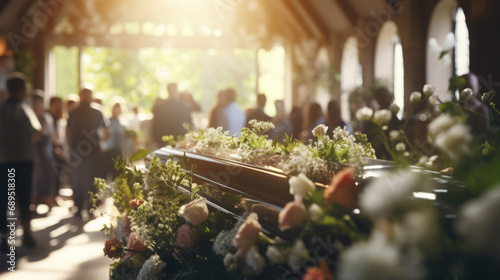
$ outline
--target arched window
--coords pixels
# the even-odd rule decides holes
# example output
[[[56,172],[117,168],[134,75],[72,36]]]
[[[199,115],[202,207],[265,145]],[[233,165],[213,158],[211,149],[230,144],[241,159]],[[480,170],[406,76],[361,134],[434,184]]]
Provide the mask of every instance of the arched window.
[[[361,65],[359,61],[358,48],[356,37],[352,36],[347,39],[347,40],[344,46],[341,63],[341,98],[342,118],[347,121],[351,120],[350,119],[349,104],[349,93],[358,87],[362,86],[362,69]]]
[[[435,92],[441,100],[449,100],[453,97],[448,91],[448,81],[451,76],[465,74],[469,72],[469,37],[464,12],[458,5],[457,0],[442,0],[437,3],[432,14],[429,26],[427,53],[427,83],[432,84],[435,88]]]
[[[402,116],[404,105],[404,73],[402,48],[398,34],[398,30],[396,24],[392,21],[385,22],[380,31],[377,40],[375,59],[375,78],[386,85],[389,89],[393,91],[395,98],[395,103],[401,108],[400,112],[400,116]]]
[[[458,76],[469,73],[470,56],[469,51],[469,34],[466,22],[465,14],[460,6],[456,11],[455,18],[455,54],[454,58],[455,74]]]

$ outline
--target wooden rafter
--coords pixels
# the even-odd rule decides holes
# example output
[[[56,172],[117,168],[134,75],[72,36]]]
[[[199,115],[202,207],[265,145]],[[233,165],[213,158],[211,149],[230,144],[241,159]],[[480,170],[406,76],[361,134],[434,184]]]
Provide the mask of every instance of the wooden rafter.
[[[357,26],[357,18],[358,18],[357,14],[355,10],[349,2],[350,1],[342,0],[330,0],[336,2],[341,8],[344,13],[353,27]]]

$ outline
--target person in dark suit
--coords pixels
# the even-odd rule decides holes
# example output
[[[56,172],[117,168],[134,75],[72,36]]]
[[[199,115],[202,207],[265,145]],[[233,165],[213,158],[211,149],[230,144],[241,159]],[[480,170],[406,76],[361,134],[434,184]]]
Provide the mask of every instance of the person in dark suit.
[[[251,109],[247,112],[247,127],[248,125],[248,121],[255,119],[255,120],[259,121],[263,121],[272,122],[273,119],[268,115],[264,112],[264,110],[267,100],[265,94],[259,93],[257,96],[257,105],[255,108]]]
[[[184,124],[192,125],[192,107],[181,100],[176,83],[168,83],[167,88],[169,96],[167,99],[156,106],[153,112],[152,129],[153,129],[152,134],[155,142],[159,147],[164,146],[163,136],[170,135],[175,137],[184,135],[187,131]]]

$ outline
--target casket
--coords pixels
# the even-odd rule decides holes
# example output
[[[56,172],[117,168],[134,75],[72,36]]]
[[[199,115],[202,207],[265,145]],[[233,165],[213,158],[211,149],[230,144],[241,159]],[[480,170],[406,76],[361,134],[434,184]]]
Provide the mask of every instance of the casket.
[[[163,163],[172,157],[175,161],[186,163],[183,168],[189,173],[194,166],[193,182],[208,186],[209,191],[203,194],[207,199],[207,203],[211,208],[225,213],[235,218],[239,218],[247,211],[257,212],[266,232],[275,235],[281,235],[278,226],[278,213],[286,204],[294,199],[290,194],[288,181],[290,176],[277,168],[257,166],[230,159],[225,159],[205,154],[192,152],[185,150],[168,147],[164,147],[150,154],[146,159],[147,167],[154,155]],[[434,182],[432,189],[427,193],[414,193],[414,199],[432,199],[443,219],[453,219],[456,215],[457,210],[454,201],[467,195],[466,190],[462,183],[455,181],[445,174],[426,170],[412,165],[411,172],[427,173]],[[358,168],[357,180],[361,189],[372,180],[387,172],[394,171],[397,167],[388,161],[367,159],[364,166]],[[225,195],[239,195],[243,202],[236,206],[226,203]],[[315,183],[318,189],[326,187],[323,183]]]

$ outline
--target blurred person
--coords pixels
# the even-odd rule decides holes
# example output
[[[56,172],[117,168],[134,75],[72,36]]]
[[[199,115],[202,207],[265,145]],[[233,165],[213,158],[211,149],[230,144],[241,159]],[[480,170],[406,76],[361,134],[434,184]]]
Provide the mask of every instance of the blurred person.
[[[53,148],[53,157],[54,161],[52,164],[55,175],[55,179],[56,193],[60,188],[63,175],[63,169],[59,167],[66,165],[63,145],[65,144],[64,133],[66,125],[66,121],[63,117],[63,102],[62,98],[58,97],[50,97],[49,108],[44,114],[44,116],[50,130],[51,140]]]
[[[13,73],[7,78],[6,87],[8,94],[8,98],[0,107],[0,168],[1,172],[0,179],[5,187],[6,194],[0,195],[0,247],[4,252],[8,246],[6,242],[7,234],[7,203],[8,199],[7,192],[8,185],[4,184],[9,182],[9,175],[14,176],[15,184],[15,193],[11,193],[17,199],[16,208],[19,209],[21,223],[23,227],[23,246],[33,247],[35,242],[31,234],[30,217],[30,196],[32,188],[33,160],[34,155],[32,142],[39,134],[42,129],[42,127],[31,107],[24,102],[26,95],[27,79],[22,73]]]
[[[202,109],[198,102],[195,101],[191,93],[186,91],[185,91],[180,94],[180,99],[185,102],[185,103],[190,105],[193,112],[201,112],[202,110]]]
[[[333,134],[333,131],[338,127],[344,128],[345,127],[350,134],[353,134],[353,130],[349,123],[348,123],[342,119],[341,114],[341,110],[340,103],[336,100],[332,100],[328,103],[327,110],[326,124],[328,127],[328,133],[332,138]]]
[[[80,91],[80,103],[70,113],[67,121],[66,136],[70,150],[70,156],[68,160],[68,166],[72,167],[70,176],[70,180],[73,191],[73,197],[77,208],[76,217],[83,218],[88,208],[88,192],[92,189],[94,178],[99,175],[99,162],[102,158],[101,149],[102,134],[107,135],[106,123],[99,106],[92,102],[92,90],[85,88]]]
[[[209,120],[208,127],[211,127],[216,128],[220,126],[222,126],[222,114],[221,112],[223,108],[227,105],[227,95],[226,90],[220,90],[217,95],[217,102],[215,105],[211,110],[209,114]]]
[[[67,119],[68,118],[68,114],[76,107],[80,99],[78,95],[74,94],[69,94],[66,101],[65,111],[63,114],[63,118]]]
[[[8,98],[8,94],[6,86],[6,81],[8,77],[8,75],[14,71],[15,67],[15,62],[12,54],[8,53],[1,56],[0,57],[0,104],[1,104]]]
[[[303,110],[299,107],[293,107],[291,111],[290,118],[293,127],[293,131],[292,134],[294,139],[300,139],[300,136],[302,131],[304,120],[303,114]]]
[[[41,133],[36,137],[33,143],[34,147],[34,164],[33,173],[32,192],[33,202],[36,206],[41,203],[49,206],[49,208],[56,206],[55,200],[56,188],[56,174],[52,168],[52,164],[54,161],[54,148],[52,140],[51,126],[44,113],[44,92],[41,90],[35,90],[34,94],[31,97],[31,105],[42,127]]]
[[[248,121],[249,121],[253,119],[260,121],[272,122],[272,118],[264,112],[264,110],[267,100],[265,94],[261,93],[257,94],[257,102],[256,107],[248,110],[247,115],[247,127],[248,125]]]
[[[119,173],[114,168],[114,161],[118,156],[123,157],[126,137],[125,128],[121,123],[119,118],[122,112],[122,102],[115,99],[112,103],[112,115],[109,119],[108,124],[108,133],[107,137],[105,141],[105,149],[103,161],[104,166],[103,170],[105,179],[110,175],[113,181]]]
[[[314,136],[312,132],[313,129],[320,124],[325,124],[326,121],[324,117],[323,111],[320,105],[321,104],[315,103],[317,102],[313,102],[309,105],[308,112],[308,113],[305,125],[305,130],[306,131],[302,132],[303,138],[305,134],[305,138],[302,140],[305,142],[309,140],[314,139]]]
[[[274,140],[275,138],[279,141],[284,141],[286,138],[286,136],[291,136],[293,132],[293,127],[292,123],[289,119],[286,114],[283,100],[275,100],[276,115],[273,121],[274,126],[275,124],[275,129],[269,134],[269,138]]]
[[[228,130],[230,135],[235,135],[238,137],[242,128],[245,127],[246,121],[246,115],[240,108],[236,102],[236,91],[231,88],[226,90],[227,105],[221,110],[221,117],[223,130]]]
[[[170,135],[176,137],[185,135],[188,131],[183,124],[192,125],[192,107],[181,100],[176,83],[169,83],[167,86],[168,96],[167,100],[159,103],[153,109],[152,132],[155,143],[160,147],[164,146],[163,136]]]

